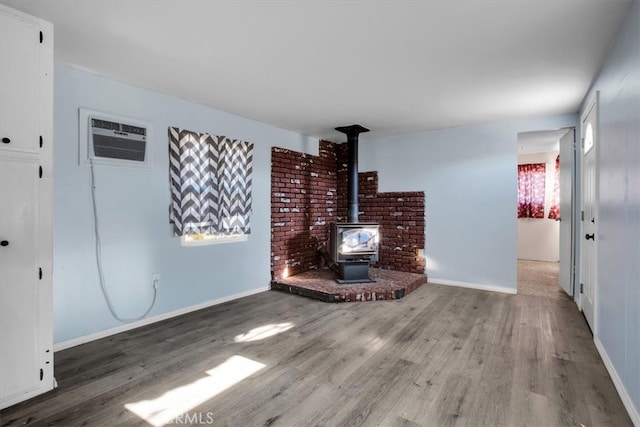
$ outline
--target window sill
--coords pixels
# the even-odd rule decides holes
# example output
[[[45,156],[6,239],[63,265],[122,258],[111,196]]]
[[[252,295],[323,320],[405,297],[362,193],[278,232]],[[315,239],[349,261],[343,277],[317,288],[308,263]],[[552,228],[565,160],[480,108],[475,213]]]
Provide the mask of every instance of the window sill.
[[[244,242],[248,241],[249,235],[244,233],[243,235],[227,236],[223,237],[211,236],[206,237],[202,239],[193,239],[187,236],[180,236],[181,247],[192,247],[213,245],[222,244],[234,243],[239,242]]]

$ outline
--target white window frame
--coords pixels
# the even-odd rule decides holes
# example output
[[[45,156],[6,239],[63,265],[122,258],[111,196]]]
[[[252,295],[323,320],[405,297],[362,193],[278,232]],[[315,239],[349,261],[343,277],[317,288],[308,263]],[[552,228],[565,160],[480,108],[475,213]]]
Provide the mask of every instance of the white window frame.
[[[249,234],[237,234],[235,235],[226,235],[222,236],[218,235],[205,235],[200,239],[193,239],[190,235],[186,235],[180,236],[180,242],[182,247],[193,247],[223,244],[245,242],[249,240]]]

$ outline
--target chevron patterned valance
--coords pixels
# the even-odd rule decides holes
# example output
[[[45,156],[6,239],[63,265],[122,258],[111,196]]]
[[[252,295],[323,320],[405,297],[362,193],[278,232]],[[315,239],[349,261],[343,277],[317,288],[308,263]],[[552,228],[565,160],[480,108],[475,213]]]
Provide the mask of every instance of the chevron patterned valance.
[[[216,235],[250,234],[250,230],[253,144],[220,136],[199,133],[174,127],[169,127],[169,169],[171,193],[170,220],[176,235],[188,235],[193,234]]]

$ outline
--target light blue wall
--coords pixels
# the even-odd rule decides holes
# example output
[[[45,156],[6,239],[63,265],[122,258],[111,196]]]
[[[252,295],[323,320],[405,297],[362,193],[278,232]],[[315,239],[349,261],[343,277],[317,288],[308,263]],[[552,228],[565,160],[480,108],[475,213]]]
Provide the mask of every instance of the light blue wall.
[[[54,326],[56,343],[122,325],[111,317],[100,291],[95,256],[89,167],[78,165],[78,108],[83,107],[141,119],[152,123],[153,133],[151,141],[153,168],[149,170],[96,166],[96,186],[106,282],[116,309],[122,317],[133,317],[142,314],[152,297],[151,274],[160,273],[161,280],[157,303],[149,316],[157,315],[212,300],[268,286],[270,277],[270,148],[275,145],[312,153],[317,152],[317,140],[193,103],[115,81],[57,63],[55,70],[54,229]],[[171,235],[168,219],[168,146],[167,129],[171,125],[250,141],[255,144],[254,164],[252,233],[248,242],[191,248],[182,248],[178,238]]]
[[[363,139],[360,146],[360,171],[377,170],[379,174],[380,191],[424,191],[426,202],[426,238],[427,274],[430,279],[439,279],[515,289],[517,277],[517,136],[518,132],[555,129],[577,125],[577,115],[565,115],[506,121],[474,126],[447,129],[409,135],[376,139]]]
[[[597,336],[634,404],[637,412],[640,408],[640,5],[637,0],[632,3],[624,24],[599,76],[585,100],[581,115],[595,95],[595,91],[599,91],[599,145],[598,149],[599,175],[597,290],[596,309],[597,316],[596,325]]]

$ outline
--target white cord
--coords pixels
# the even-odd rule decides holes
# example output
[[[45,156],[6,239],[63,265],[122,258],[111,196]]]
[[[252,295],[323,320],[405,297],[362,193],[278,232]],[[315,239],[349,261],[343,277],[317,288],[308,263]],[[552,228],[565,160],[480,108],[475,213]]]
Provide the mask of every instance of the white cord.
[[[134,318],[122,318],[118,316],[115,310],[106,288],[105,280],[102,266],[101,243],[99,231],[99,225],[95,192],[95,179],[93,159],[90,159],[91,183],[91,193],[94,223],[95,244],[96,242],[95,250],[97,266],[99,277],[100,286],[110,312],[115,319],[122,322],[130,322],[140,320],[149,314],[155,303],[157,295],[157,282],[153,283],[154,292],[152,301],[150,306],[141,316]]]

